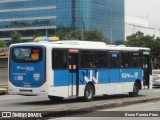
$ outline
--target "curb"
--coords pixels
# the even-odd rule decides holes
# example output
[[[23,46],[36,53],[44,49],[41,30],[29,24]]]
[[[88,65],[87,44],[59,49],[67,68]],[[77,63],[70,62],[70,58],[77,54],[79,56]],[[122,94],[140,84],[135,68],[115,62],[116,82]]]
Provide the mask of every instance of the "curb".
[[[126,100],[122,101],[114,102],[104,104],[94,105],[96,106],[91,106],[84,108],[77,109],[77,110],[86,111],[98,110],[103,109],[107,109],[117,107],[131,105],[139,103],[143,103],[148,102],[160,100],[160,96],[155,96],[157,97],[150,97],[138,99],[132,100]]]
[[[129,100],[119,101],[115,103],[116,102],[104,103],[105,104],[92,105],[87,107],[79,108],[71,109],[67,109],[59,111],[47,111],[43,113],[42,112],[43,117],[49,117],[47,116],[58,117],[65,117],[71,115],[80,114],[88,112],[94,112],[96,110],[106,109],[118,107],[123,106],[131,105],[139,103],[143,103],[148,102],[160,100],[160,96],[156,96],[154,97],[148,97],[137,99]]]

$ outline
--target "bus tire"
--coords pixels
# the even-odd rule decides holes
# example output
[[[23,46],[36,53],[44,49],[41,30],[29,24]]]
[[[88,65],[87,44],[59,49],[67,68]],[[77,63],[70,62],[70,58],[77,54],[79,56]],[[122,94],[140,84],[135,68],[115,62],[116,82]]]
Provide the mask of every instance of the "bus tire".
[[[51,101],[58,102],[62,102],[63,101],[63,97],[59,97],[53,96],[48,95],[48,97]]]
[[[92,84],[87,84],[85,88],[84,95],[84,101],[88,102],[92,100],[94,95],[94,88]]]
[[[134,97],[138,96],[139,90],[139,85],[135,83],[133,88],[133,92],[130,92],[129,95],[130,97]]]

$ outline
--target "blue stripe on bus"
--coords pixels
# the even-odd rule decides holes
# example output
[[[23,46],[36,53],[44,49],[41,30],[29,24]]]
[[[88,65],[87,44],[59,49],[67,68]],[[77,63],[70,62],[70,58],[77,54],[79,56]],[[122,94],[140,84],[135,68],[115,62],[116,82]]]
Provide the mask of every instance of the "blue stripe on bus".
[[[69,74],[68,70],[54,70],[54,79],[53,77],[54,82],[54,86],[68,86],[69,84]]]
[[[79,85],[84,85],[90,81],[91,81],[95,84],[103,84],[112,83],[129,82],[133,82],[137,79],[138,79],[142,81],[143,80],[142,69],[104,69],[96,70],[98,69],[91,70],[86,69],[82,70],[79,70]],[[54,79],[53,77],[54,82],[54,86],[61,86],[76,85],[76,75],[74,72],[73,74],[67,70],[54,70]]]

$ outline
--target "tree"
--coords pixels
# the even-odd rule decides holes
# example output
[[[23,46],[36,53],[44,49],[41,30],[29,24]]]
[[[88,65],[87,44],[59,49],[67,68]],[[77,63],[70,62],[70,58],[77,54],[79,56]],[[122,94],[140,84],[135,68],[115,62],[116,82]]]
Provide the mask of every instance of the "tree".
[[[113,43],[116,45],[126,45],[127,44],[126,41],[122,40],[118,40]]]
[[[148,47],[152,49],[153,51],[154,47],[154,39],[155,41],[154,36],[146,35],[146,36],[141,32],[140,31],[134,34],[132,34],[132,35],[127,37],[127,44],[128,46],[141,47]]]
[[[106,38],[105,38],[103,33],[101,31],[97,30],[88,30],[90,31],[85,30],[84,33],[84,40],[93,41],[99,41],[107,43],[111,42]]]
[[[82,34],[82,31],[67,31],[61,30],[57,32],[56,35],[57,36],[61,39],[64,40],[82,40],[83,37],[83,40],[88,41],[100,41],[104,42],[109,43],[109,40],[106,38],[104,36],[102,32],[98,30],[84,30]]]
[[[46,33],[42,32],[36,32],[38,33],[34,34],[33,38],[35,38],[41,36],[46,36]]]
[[[8,45],[10,45],[14,43],[18,43],[22,42],[21,39],[21,34],[19,32],[15,31],[14,31],[10,33],[11,39],[8,43]]]
[[[154,42],[154,48],[152,52],[152,54],[153,58],[152,58],[154,61],[154,67],[156,68],[160,68],[160,54],[159,49],[160,51],[160,38],[158,37],[157,37]],[[152,42],[152,44],[153,44],[153,43]]]
[[[147,47],[151,49],[152,54],[152,58],[154,62],[154,67],[160,67],[160,51],[159,53],[160,45],[160,38],[156,38],[155,40],[155,36],[145,35],[141,32],[140,31],[134,34],[131,34],[133,35],[127,37],[127,46],[138,47]]]
[[[7,47],[6,42],[4,40],[0,40],[0,48],[3,47]]]

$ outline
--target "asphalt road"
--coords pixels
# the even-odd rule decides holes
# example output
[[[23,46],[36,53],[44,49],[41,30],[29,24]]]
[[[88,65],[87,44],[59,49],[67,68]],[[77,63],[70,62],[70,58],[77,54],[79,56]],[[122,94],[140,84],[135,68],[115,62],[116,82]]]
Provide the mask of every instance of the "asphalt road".
[[[76,115],[69,117],[65,117],[57,118],[54,120],[117,120],[115,119],[122,120],[159,120],[160,118],[160,101],[153,101],[155,102],[142,103],[134,105],[131,105],[120,107],[115,108],[111,109],[105,109],[94,112],[83,114]],[[123,116],[121,117],[114,117],[116,116]],[[54,119],[53,118],[50,118],[50,120]]]
[[[137,116],[137,117],[141,116],[142,117],[146,117],[150,116],[157,117],[157,115],[158,115],[160,119],[160,101],[155,101],[153,102],[141,103],[134,105],[136,104],[132,105],[124,106],[111,109],[107,109],[99,110],[99,111],[86,114],[82,114],[80,117],[84,116],[88,116],[88,117],[92,116],[97,117],[102,116],[100,117],[105,117],[107,116],[107,112],[108,112],[108,116],[116,116],[115,113],[117,113],[117,117],[118,115],[119,117],[118,112],[121,113],[121,111],[125,113],[126,113],[127,118],[128,117],[132,117]],[[125,115],[126,114],[123,114],[121,115],[125,117]],[[152,114],[148,114],[148,112],[150,113]],[[112,113],[113,111],[113,115]],[[141,114],[142,113],[144,114]]]
[[[114,103],[116,102],[128,100],[129,101],[141,99],[150,96],[148,97],[160,96],[160,90],[159,88],[155,88],[152,90],[146,90],[140,91],[140,92],[138,97],[129,97],[127,93],[125,94],[121,94],[105,96],[96,96],[92,102],[84,102],[80,99],[73,99],[71,100],[67,99],[65,100],[61,103],[55,103],[49,100],[47,95],[39,96],[29,96],[11,95],[1,95],[0,98],[0,111],[28,111],[32,110],[37,111],[45,111],[66,110],[70,109],[83,108],[92,105],[98,105],[106,103]]]
[[[145,98],[152,97],[160,96],[160,91],[159,87],[157,88],[152,89],[154,90],[146,90],[140,91],[140,95],[137,97],[129,97],[128,94],[121,94],[105,96],[96,96],[92,102],[84,102],[80,99],[74,99],[70,100],[66,99],[61,103],[55,103],[49,100],[47,96],[46,95],[40,96],[29,96],[11,95],[1,95],[0,98],[0,110],[1,112],[6,111],[21,111],[19,112],[28,111],[37,111],[44,112],[49,111],[47,112],[53,113],[53,111],[62,111],[67,110],[65,111],[73,110],[90,107],[90,106],[94,106],[94,108],[98,108],[96,107],[100,105],[102,106],[107,103],[108,104],[117,103],[127,101],[129,101],[131,104],[133,100],[137,101],[137,100]],[[115,106],[110,106],[108,109],[112,107],[114,107]],[[101,107],[97,109],[104,109],[102,108]],[[104,114],[103,112],[99,112],[99,113]],[[92,109],[93,108],[90,108],[90,112]],[[81,119],[83,116],[79,118]],[[91,118],[90,116],[89,119]],[[157,104],[159,104],[158,102]],[[139,110],[138,108],[137,110]],[[53,119],[52,117],[51,119]],[[73,119],[75,119],[74,117]]]

